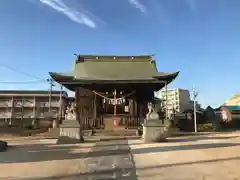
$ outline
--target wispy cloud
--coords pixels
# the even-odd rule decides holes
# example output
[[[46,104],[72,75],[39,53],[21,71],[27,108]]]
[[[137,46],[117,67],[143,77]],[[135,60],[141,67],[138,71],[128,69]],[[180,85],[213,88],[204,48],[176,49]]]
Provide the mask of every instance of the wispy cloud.
[[[164,8],[160,2],[161,1],[155,0],[151,0],[152,5],[157,17],[162,23],[167,24],[169,23],[169,19],[164,9]]]
[[[40,0],[40,2],[46,5],[63,14],[69,18],[71,20],[79,24],[82,24],[87,26],[91,28],[96,28],[97,26],[95,22],[88,16],[88,13],[87,13],[73,9],[66,5],[63,0]]]
[[[139,0],[128,0],[129,3],[133,5],[143,13],[146,13],[147,12],[147,8],[142,4],[141,4]]]
[[[197,5],[197,4],[196,0],[186,0],[187,5],[188,5],[191,10],[195,10]]]

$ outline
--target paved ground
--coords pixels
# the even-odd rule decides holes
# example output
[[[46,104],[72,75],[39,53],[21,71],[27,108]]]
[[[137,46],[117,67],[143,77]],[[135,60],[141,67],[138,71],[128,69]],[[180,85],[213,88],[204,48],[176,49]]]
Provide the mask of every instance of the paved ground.
[[[75,174],[80,173],[87,172],[87,168],[84,162],[84,158],[91,149],[91,147],[96,143],[90,143],[78,145],[56,145],[56,140],[50,140],[34,138],[26,139],[19,138],[15,140],[8,140],[8,143],[13,146],[9,148],[8,152],[0,152],[0,179],[3,180],[13,179],[16,180],[42,180],[59,179],[70,179],[64,177],[69,175],[74,177]]]
[[[90,143],[86,143],[77,145],[56,145],[56,140],[50,140],[35,138],[25,139],[7,139],[10,145],[12,145],[7,152],[2,152],[0,155],[0,179],[9,180],[86,180],[106,180],[111,179],[132,180],[136,179],[136,173],[133,160],[130,151],[127,140],[123,138],[119,138],[113,137],[116,139],[110,138],[101,138],[91,139]]]
[[[234,133],[216,134],[201,136],[180,137],[170,138],[168,143],[143,144],[140,140],[127,140],[123,138],[112,139],[111,141],[105,139],[93,141],[78,145],[55,145],[56,140],[50,140],[35,138],[32,137],[28,139],[19,138],[15,139],[8,139],[9,143],[14,146],[6,152],[0,152],[0,179],[5,180],[106,180],[110,179],[127,180],[151,180],[188,180],[192,179],[201,180],[217,180],[221,179],[228,180],[240,180],[240,133]]]
[[[234,132],[236,133],[213,134],[211,135],[186,137],[170,138],[168,143],[148,144],[142,144],[140,140],[134,140],[129,142],[136,166],[137,170],[137,175],[139,180],[240,180],[240,133]]]
[[[136,170],[134,165],[135,165],[131,155],[127,140],[125,139],[116,139],[111,141],[105,140],[99,142],[98,141],[94,147],[93,145],[92,151],[88,154],[88,158],[85,159],[85,163],[88,167],[89,169],[89,173],[83,173],[82,177],[93,180],[106,180],[111,179],[132,180],[136,180]]]

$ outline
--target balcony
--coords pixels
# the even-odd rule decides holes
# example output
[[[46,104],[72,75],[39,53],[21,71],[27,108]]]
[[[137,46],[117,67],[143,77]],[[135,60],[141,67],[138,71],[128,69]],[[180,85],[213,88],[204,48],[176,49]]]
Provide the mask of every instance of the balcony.
[[[23,101],[21,100],[14,100],[13,104],[15,108],[16,107],[23,107]]]
[[[52,102],[51,105],[53,107],[60,107],[60,102],[58,101],[54,101],[56,102]]]
[[[35,106],[44,107],[49,107],[49,102],[39,102],[35,104],[37,105]],[[55,101],[51,102],[51,107],[60,107],[60,102],[58,101]]]
[[[49,106],[49,102],[38,102],[37,101],[36,106],[43,107],[48,107]]]
[[[11,118],[11,112],[1,112],[0,114],[0,118]]]
[[[6,100],[8,101],[1,101],[0,103],[0,107],[11,107],[12,105],[12,101]]]
[[[35,104],[34,100],[30,99],[31,100],[24,100],[23,102],[23,106],[26,107],[34,107],[35,105]]]

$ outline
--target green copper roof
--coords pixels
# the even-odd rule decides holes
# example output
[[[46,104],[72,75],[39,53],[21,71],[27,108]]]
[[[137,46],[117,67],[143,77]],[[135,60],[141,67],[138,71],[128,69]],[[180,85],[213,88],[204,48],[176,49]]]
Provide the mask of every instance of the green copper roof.
[[[178,74],[178,72],[174,73],[170,73],[158,72],[157,70],[155,61],[151,58],[153,57],[148,55],[142,56],[102,56],[84,55],[78,57],[74,64],[72,72],[66,74],[58,73],[50,73],[53,79],[57,81],[61,79],[70,80],[104,80],[108,81],[119,80],[155,80],[157,79],[166,80],[166,78],[171,78],[168,80],[172,81]]]
[[[72,75],[74,75],[76,79],[86,78],[95,79],[110,79],[108,80],[115,79],[139,79],[148,77],[157,72],[157,70],[154,61],[151,60],[146,58],[147,59],[137,59],[135,56],[135,59],[128,58],[116,57],[116,59],[110,58],[103,59],[105,58],[103,58],[95,59],[96,57],[93,59],[89,59],[81,61],[76,63]]]

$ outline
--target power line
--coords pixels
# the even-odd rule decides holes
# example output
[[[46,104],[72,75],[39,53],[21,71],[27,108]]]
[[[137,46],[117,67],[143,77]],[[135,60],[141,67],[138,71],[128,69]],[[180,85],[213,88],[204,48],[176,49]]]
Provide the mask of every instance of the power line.
[[[0,81],[0,84],[30,84],[43,83],[47,83],[46,80],[41,80],[37,81],[26,81],[22,82],[18,81],[20,82],[16,81]]]
[[[36,76],[29,73],[23,72],[25,71],[21,71],[18,69],[16,69],[5,64],[1,63],[0,62],[0,66],[4,67],[10,70],[18,73],[26,76],[36,78],[37,79],[46,81],[47,80]]]

